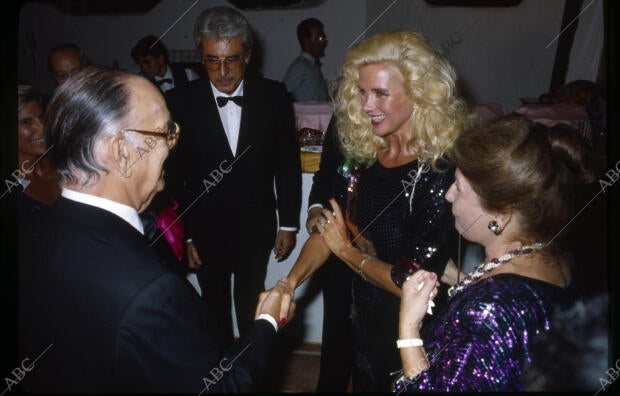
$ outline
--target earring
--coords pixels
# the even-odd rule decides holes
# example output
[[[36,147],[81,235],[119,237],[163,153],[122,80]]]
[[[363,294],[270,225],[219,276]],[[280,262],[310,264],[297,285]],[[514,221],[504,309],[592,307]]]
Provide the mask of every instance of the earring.
[[[500,235],[501,234],[503,230],[499,223],[495,220],[491,220],[488,224],[488,229],[496,235]]]

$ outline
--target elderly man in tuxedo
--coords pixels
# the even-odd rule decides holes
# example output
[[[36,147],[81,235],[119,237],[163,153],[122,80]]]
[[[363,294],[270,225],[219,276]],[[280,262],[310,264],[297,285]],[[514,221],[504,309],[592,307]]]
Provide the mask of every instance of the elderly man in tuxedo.
[[[256,318],[242,338],[226,348],[220,348],[214,338],[216,322],[204,312],[199,296],[187,281],[169,271],[146,241],[138,215],[163,186],[163,164],[180,133],[179,127],[171,118],[162,95],[154,85],[139,75],[119,70],[87,68],[70,78],[57,90],[49,106],[45,132],[48,145],[53,148],[54,161],[61,175],[62,195],[47,214],[22,222],[20,233],[20,306],[20,362],[26,362],[25,387],[27,391],[61,393],[156,392],[197,394],[206,391],[245,392],[255,390],[263,372],[278,329],[276,318],[292,315],[279,309],[285,289],[264,295],[256,309]]]
[[[218,312],[214,319],[223,324],[222,340],[226,343],[233,338],[231,308],[231,274],[234,274],[234,302],[239,331],[242,336],[252,322],[257,294],[263,290],[270,250],[274,250],[276,260],[286,257],[294,246],[301,205],[301,171],[292,104],[284,84],[267,79],[246,77],[246,69],[252,55],[252,35],[250,27],[244,16],[231,7],[213,7],[202,12],[195,22],[194,40],[200,50],[208,79],[200,79],[167,93],[166,98],[172,114],[185,130],[179,144],[174,175],[170,180],[181,188],[184,205],[186,225],[186,248],[189,266],[196,269],[203,296],[210,312]]]

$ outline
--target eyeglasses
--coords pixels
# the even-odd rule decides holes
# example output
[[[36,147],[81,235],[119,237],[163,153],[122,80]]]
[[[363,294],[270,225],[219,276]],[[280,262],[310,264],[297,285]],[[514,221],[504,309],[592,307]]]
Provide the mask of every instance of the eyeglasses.
[[[327,37],[324,35],[319,35],[316,39],[316,41],[321,42],[325,42],[327,41]]]
[[[220,65],[224,65],[226,69],[234,68],[238,67],[241,63],[243,59],[241,55],[235,55],[223,58],[220,58],[213,56],[208,55],[203,58],[203,62],[206,66],[209,71],[215,71],[219,69]]]
[[[175,122],[171,121],[168,125],[168,131],[150,131],[134,129],[126,129],[122,132],[134,132],[146,135],[155,136],[161,136],[165,138],[169,149],[171,149],[175,146],[178,141],[180,134],[181,129],[179,125]]]

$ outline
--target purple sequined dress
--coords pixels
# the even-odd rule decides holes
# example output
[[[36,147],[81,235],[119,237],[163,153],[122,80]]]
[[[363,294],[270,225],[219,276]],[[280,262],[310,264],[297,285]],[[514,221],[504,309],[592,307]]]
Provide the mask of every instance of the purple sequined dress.
[[[449,204],[444,196],[454,179],[454,168],[445,166],[442,172],[432,169],[422,173],[416,185],[411,203],[412,177],[418,169],[418,160],[393,168],[385,168],[378,161],[363,172],[358,184],[359,195],[356,201],[357,224],[362,235],[373,244],[378,258],[396,266],[395,271],[406,271],[412,259],[423,268],[441,275],[450,254],[448,247],[451,237],[455,236],[454,221]],[[354,357],[353,388],[354,392],[367,391],[389,392],[392,384],[391,372],[399,370],[402,366],[395,343],[398,336],[398,323],[400,299],[389,292],[355,275],[352,286],[353,300],[352,312]]]
[[[564,306],[570,303],[570,288],[563,288],[542,281],[513,274],[499,274],[474,283],[450,299],[442,311],[428,325],[423,326],[421,335],[431,367],[410,383],[397,382],[396,392],[427,390],[451,392],[456,391],[523,391],[521,376],[526,365],[530,360],[530,344],[538,334],[549,330],[552,311],[556,305]]]

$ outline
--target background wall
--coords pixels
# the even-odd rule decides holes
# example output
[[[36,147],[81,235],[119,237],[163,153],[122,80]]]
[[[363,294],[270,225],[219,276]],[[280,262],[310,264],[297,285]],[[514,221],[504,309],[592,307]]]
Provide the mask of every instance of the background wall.
[[[255,31],[259,46],[255,61],[262,60],[262,72],[266,77],[281,80],[289,64],[299,51],[295,33],[297,23],[306,17],[315,17],[324,22],[329,42],[323,62],[323,73],[328,80],[335,80],[345,51],[356,38],[363,38],[382,30],[411,29],[422,33],[451,60],[459,75],[462,94],[472,103],[498,102],[509,111],[518,106],[520,97],[536,97],[548,90],[558,41],[554,40],[560,31],[565,0],[524,0],[515,7],[475,7],[433,6],[422,0],[325,0],[316,7],[269,10],[244,11]],[[82,48],[92,63],[111,66],[116,59],[122,69],[138,70],[128,53],[139,39],[148,34],[160,35],[174,25],[162,39],[169,50],[194,50],[192,31],[194,20],[203,9],[216,5],[231,5],[226,0],[162,0],[146,14],[132,15],[72,16],[49,4],[36,2],[26,3],[21,10],[19,22],[19,77],[50,93],[54,86],[46,67],[47,52],[59,42],[73,42]],[[602,0],[586,0],[583,5],[566,81],[596,78],[603,41]]]

